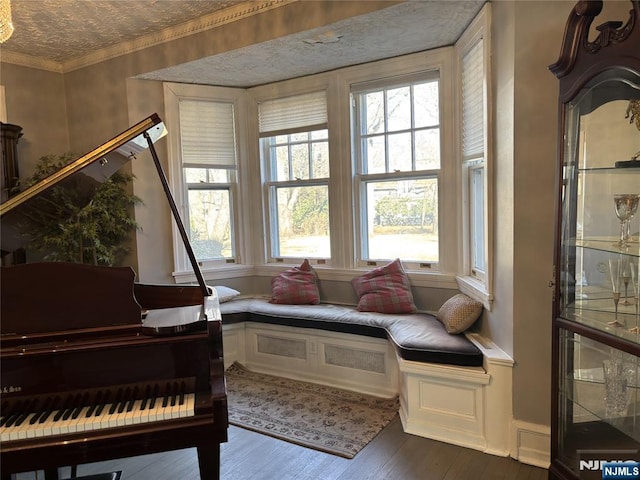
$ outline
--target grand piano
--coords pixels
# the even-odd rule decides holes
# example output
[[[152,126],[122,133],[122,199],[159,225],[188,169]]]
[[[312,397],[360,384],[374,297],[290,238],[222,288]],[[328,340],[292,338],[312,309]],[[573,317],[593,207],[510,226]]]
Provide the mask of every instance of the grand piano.
[[[68,466],[196,446],[201,480],[219,479],[220,444],[226,441],[228,424],[222,346],[221,319],[216,293],[205,284],[153,144],[165,133],[162,121],[155,113],[39,182],[0,204],[1,248],[6,255],[28,244],[34,212],[53,199],[52,192],[59,188],[77,188],[78,182],[88,189],[104,181],[127,162],[147,160],[150,153],[198,282],[192,285],[156,285],[139,283],[131,266],[112,267],[56,262],[30,262],[2,267],[0,295],[0,464],[2,480],[11,478],[11,473],[44,470],[46,480],[58,479],[58,467]]]

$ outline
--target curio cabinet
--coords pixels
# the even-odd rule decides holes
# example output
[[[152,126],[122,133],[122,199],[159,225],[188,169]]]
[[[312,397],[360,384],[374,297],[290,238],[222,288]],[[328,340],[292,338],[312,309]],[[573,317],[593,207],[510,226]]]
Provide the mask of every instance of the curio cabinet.
[[[639,299],[640,281],[639,205],[640,199],[640,24],[640,2],[624,1],[623,18],[604,21],[599,16],[603,9],[603,1],[579,1],[570,13],[558,61],[549,67],[559,80],[559,139],[557,177],[555,277],[553,336],[551,479],[603,479],[601,468],[603,461],[640,461],[640,373],[639,369],[640,337]]]

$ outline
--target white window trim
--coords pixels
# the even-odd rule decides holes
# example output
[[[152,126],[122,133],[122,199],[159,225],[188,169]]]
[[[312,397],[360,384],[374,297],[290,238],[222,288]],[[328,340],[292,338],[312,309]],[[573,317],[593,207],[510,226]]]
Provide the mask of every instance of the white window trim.
[[[440,200],[441,173],[444,160],[441,155],[441,164],[439,169],[433,170],[411,170],[395,173],[391,172],[383,173],[363,173],[361,145],[362,135],[358,132],[361,128],[352,106],[351,130],[353,180],[353,188],[356,193],[353,198],[355,212],[362,212],[367,199],[366,188],[368,182],[385,181],[392,181],[397,178],[403,180],[436,178],[438,182],[438,197]],[[350,92],[353,96],[370,91],[398,85],[402,85],[437,80],[439,87],[439,111],[442,105],[443,99],[440,91],[442,84],[441,72],[435,69],[428,71],[420,71],[407,75],[397,76],[397,83],[395,78],[382,80],[378,79],[358,85],[350,85]],[[356,266],[362,268],[382,265],[391,259],[382,261],[373,259],[363,259],[364,249],[363,245],[366,227],[362,214],[356,214],[354,219],[356,236]],[[409,260],[403,261],[404,269],[428,269],[436,272],[440,271],[440,261],[423,261]],[[442,126],[440,122],[437,127],[442,138]],[[384,137],[390,133],[385,131]],[[442,121],[442,113],[439,120]]]
[[[451,160],[456,158],[454,139],[455,135],[455,91],[453,87],[454,69],[454,53],[451,46],[433,50],[344,69],[339,72],[339,83],[348,95],[351,90],[351,86],[385,78],[390,80],[424,72],[438,71],[440,79],[439,92],[440,100],[441,158],[439,186],[456,187],[443,189],[439,195],[439,226],[440,238],[448,240],[439,242],[439,259],[436,272],[425,263],[406,271],[416,276],[424,274],[426,279],[439,275],[455,275],[458,271],[460,239],[458,214],[460,207],[459,169],[456,162]],[[350,137],[343,147],[342,158],[352,157]],[[359,260],[351,268],[365,265],[371,269],[371,262]],[[451,215],[443,215],[445,211],[455,212]],[[351,123],[347,115],[344,121]]]
[[[354,186],[352,166],[350,104],[351,85],[382,78],[401,77],[423,72],[440,71],[441,154],[442,162],[439,181],[441,185],[450,186],[439,196],[439,210],[455,212],[451,215],[441,215],[439,229],[446,234],[447,241],[440,242],[439,272],[426,267],[407,271],[413,285],[438,288],[458,288],[455,279],[458,272],[460,239],[459,227],[460,195],[460,170],[457,166],[455,147],[455,91],[453,46],[351,67],[299,79],[294,79],[249,89],[249,111],[256,111],[258,102],[276,98],[312,92],[323,88],[327,89],[327,104],[331,173],[329,183],[330,204],[352,206],[331,211],[331,245],[332,259],[317,267],[319,278],[338,281],[351,278],[371,269],[371,265],[359,266],[355,260],[355,209],[353,193]],[[253,239],[247,240],[254,243],[256,274],[266,275],[281,271],[285,265],[281,263],[269,263],[263,238],[268,226],[264,224],[264,215],[259,222],[252,225]],[[257,138],[257,125],[255,125],[253,148],[249,156],[252,191],[261,196],[263,187],[257,177],[262,167],[260,163]],[[262,231],[256,233],[258,223]]]
[[[485,120],[485,136],[484,140],[485,150],[484,174],[485,182],[485,253],[486,271],[483,279],[472,275],[470,258],[471,252],[470,248],[471,234],[470,229],[468,187],[468,170],[474,164],[464,164],[462,159],[461,124],[461,116],[459,112],[458,132],[456,141],[463,186],[461,190],[463,203],[461,260],[460,273],[457,277],[458,288],[463,292],[483,303],[486,309],[490,311],[493,298],[494,244],[494,229],[493,210],[494,192],[493,169],[492,108],[491,73],[491,3],[486,3],[455,45],[457,70],[458,93],[461,91],[461,59],[479,40],[483,40],[485,80],[484,116]],[[458,100],[457,111],[461,110],[461,94],[455,95]]]
[[[188,216],[188,194],[184,181],[180,150],[180,136],[178,104],[181,99],[230,102],[234,103],[237,150],[237,172],[240,172],[241,160],[244,156],[244,146],[247,138],[241,125],[244,112],[246,108],[246,96],[243,89],[239,89],[175,83],[163,83],[164,95],[166,124],[169,132],[168,137],[169,164],[168,175],[180,216],[185,220]],[[242,240],[244,235],[239,213],[242,208],[242,201],[235,186],[231,186],[231,198],[236,200],[233,210],[233,219],[236,257],[235,264],[230,264],[224,259],[213,262],[207,262],[206,268],[201,269],[206,280],[211,279],[209,273],[214,270],[218,271],[222,266],[229,276],[229,270],[246,270],[240,264],[243,257]],[[173,275],[177,283],[182,283],[194,281],[195,277],[191,269],[186,252],[182,245],[182,240],[174,222],[172,228],[173,237],[174,269]]]

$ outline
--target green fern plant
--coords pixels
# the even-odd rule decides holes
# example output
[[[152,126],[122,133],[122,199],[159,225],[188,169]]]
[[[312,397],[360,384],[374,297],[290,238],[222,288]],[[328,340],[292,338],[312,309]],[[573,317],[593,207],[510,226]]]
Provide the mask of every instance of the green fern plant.
[[[127,188],[134,179],[133,175],[117,172],[104,182],[98,183],[85,176],[76,174],[34,199],[29,211],[29,220],[23,225],[22,232],[29,237],[28,248],[36,251],[45,261],[58,261],[109,266],[116,265],[129,250],[127,243],[130,234],[139,227],[132,215],[133,207],[141,202],[140,198],[130,193]],[[19,188],[28,187],[38,182],[74,160],[74,156],[70,152],[59,156],[51,154],[41,157],[32,176],[22,182]]]

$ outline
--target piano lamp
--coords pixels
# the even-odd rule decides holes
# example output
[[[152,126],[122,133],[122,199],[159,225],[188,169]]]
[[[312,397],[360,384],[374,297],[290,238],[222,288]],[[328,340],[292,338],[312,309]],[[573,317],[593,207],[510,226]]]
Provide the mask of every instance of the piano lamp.
[[[10,0],[0,0],[0,43],[3,43],[10,38],[14,30],[11,13],[11,9]]]

